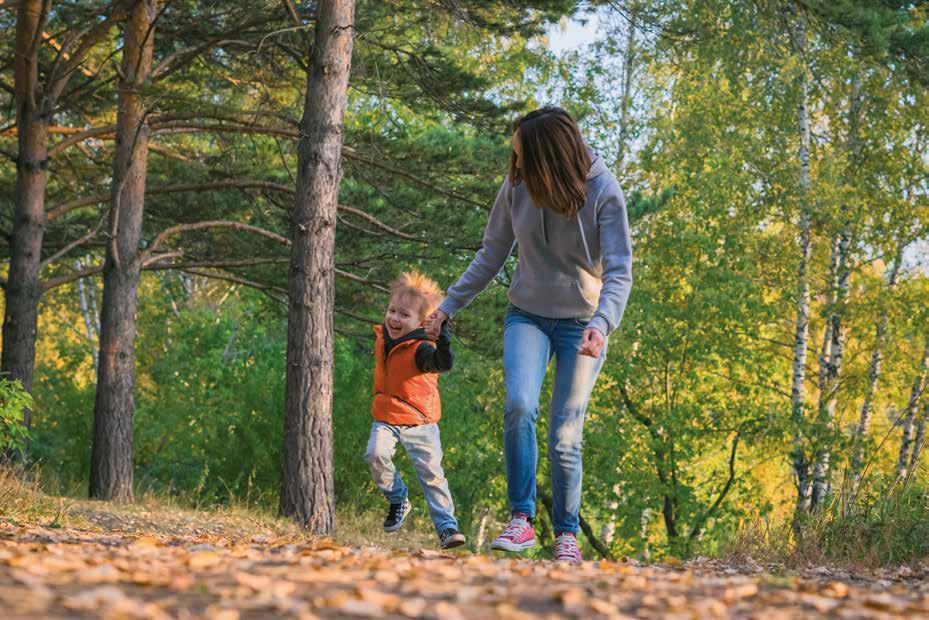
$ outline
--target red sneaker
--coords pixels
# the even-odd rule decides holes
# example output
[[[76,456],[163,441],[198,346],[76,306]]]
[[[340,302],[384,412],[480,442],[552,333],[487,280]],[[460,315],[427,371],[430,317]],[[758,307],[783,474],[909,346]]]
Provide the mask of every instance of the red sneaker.
[[[555,560],[577,563],[584,562],[578,546],[575,534],[570,532],[561,532],[556,535],[555,546]]]
[[[509,523],[501,534],[492,543],[491,548],[493,549],[514,552],[520,552],[535,545],[535,536],[533,528],[528,516],[523,513],[514,513]]]

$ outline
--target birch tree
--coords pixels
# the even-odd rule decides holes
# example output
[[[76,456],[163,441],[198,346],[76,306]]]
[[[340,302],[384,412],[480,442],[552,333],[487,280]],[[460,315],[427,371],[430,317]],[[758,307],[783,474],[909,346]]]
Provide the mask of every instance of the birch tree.
[[[846,337],[843,320],[847,310],[852,268],[850,261],[853,223],[860,212],[860,207],[856,207],[854,215],[849,212],[851,207],[843,202],[840,208],[840,227],[832,241],[826,309],[827,315],[819,364],[818,434],[811,497],[811,509],[815,510],[823,504],[830,489],[829,469],[833,446],[834,427]],[[856,173],[861,163],[860,119],[862,104],[861,82],[855,75],[852,79],[849,97],[849,108],[847,116],[848,136],[845,146],[848,162],[844,176],[846,184],[854,186]]]
[[[916,444],[914,436],[917,412],[926,386],[927,372],[929,365],[929,338],[927,338],[924,345],[920,361],[914,377],[908,401],[900,420],[901,428],[901,438],[896,467],[896,480],[901,481],[905,479],[910,471]]]
[[[805,423],[805,386],[809,333],[810,301],[810,290],[809,273],[812,251],[810,188],[810,124],[808,104],[809,83],[808,70],[804,65],[799,76],[799,101],[797,105],[797,126],[799,142],[797,157],[799,167],[798,192],[800,203],[799,235],[798,242],[799,257],[797,269],[795,310],[796,314],[794,337],[791,389],[791,404],[792,418],[797,429],[792,454],[793,473],[798,492],[796,506],[797,513],[807,512],[811,504],[812,482],[809,462],[804,452],[802,429]],[[807,30],[806,15],[800,14],[792,32],[797,53],[804,64],[807,51]]]
[[[866,437],[872,421],[874,401],[881,373],[889,319],[888,311],[884,309],[881,313],[875,328],[875,339],[870,360],[866,386],[858,421],[853,438],[852,456],[849,467],[849,481],[847,496],[847,502],[857,496],[862,478],[862,470]],[[887,268],[886,275],[885,295],[890,296],[896,288],[903,257],[904,244],[899,243],[891,263]]]

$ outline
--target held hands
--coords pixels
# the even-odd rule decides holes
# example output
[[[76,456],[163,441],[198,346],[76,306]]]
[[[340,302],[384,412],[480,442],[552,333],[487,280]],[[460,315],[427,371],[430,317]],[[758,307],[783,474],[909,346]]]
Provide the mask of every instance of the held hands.
[[[599,358],[605,344],[605,337],[597,328],[588,328],[584,330],[578,354],[595,358]]]
[[[428,337],[433,340],[437,340],[439,336],[442,324],[450,317],[444,312],[437,309],[426,317],[424,324],[425,329]]]

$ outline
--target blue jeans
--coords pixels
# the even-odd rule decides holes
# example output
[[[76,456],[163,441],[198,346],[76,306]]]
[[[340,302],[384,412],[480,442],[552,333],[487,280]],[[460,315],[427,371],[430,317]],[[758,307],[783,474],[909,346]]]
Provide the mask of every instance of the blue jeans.
[[[421,484],[433,523],[438,533],[449,527],[458,529],[458,523],[454,516],[454,506],[441,463],[442,453],[438,424],[427,424],[416,426],[396,426],[378,421],[373,421],[365,456],[375,483],[390,503],[402,503],[408,496],[408,490],[392,461],[398,442],[402,445],[408,454]]]
[[[525,312],[511,305],[506,316],[504,330],[504,368],[506,391],[504,422],[504,446],[509,501],[513,511],[535,517],[537,454],[536,431],[541,387],[551,358],[555,357],[555,374],[549,423],[548,452],[551,465],[552,497],[552,522],[556,532],[578,532],[582,474],[582,458],[581,454],[584,418],[591,392],[606,356],[606,346],[597,360],[577,353],[587,321],[575,319],[550,319]]]

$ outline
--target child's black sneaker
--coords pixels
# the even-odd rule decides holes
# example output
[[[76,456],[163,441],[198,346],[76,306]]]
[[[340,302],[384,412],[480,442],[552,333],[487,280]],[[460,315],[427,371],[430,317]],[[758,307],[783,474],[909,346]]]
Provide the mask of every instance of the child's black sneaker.
[[[389,533],[394,532],[400,529],[406,517],[411,510],[411,503],[405,498],[401,503],[391,504],[383,525],[384,531]]]
[[[447,528],[439,534],[442,549],[448,549],[460,546],[466,543],[466,537],[454,528]]]

